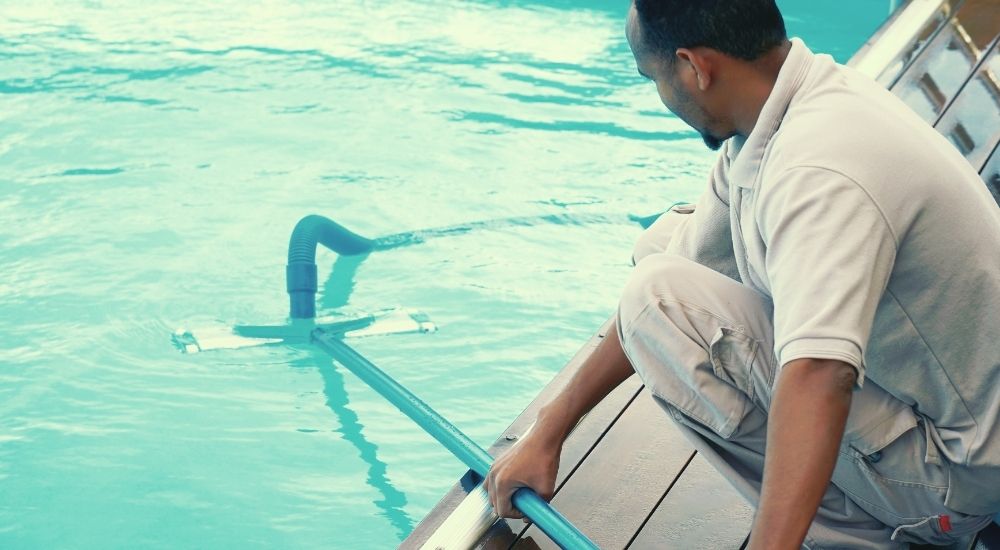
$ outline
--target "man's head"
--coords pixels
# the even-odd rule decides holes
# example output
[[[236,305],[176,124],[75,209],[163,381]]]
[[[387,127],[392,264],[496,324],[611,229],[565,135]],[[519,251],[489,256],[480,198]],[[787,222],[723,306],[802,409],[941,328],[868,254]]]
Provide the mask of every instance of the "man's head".
[[[733,119],[733,99],[738,99],[742,78],[787,41],[783,19],[773,0],[634,0],[628,16],[626,34],[640,73],[656,83],[658,92],[665,106],[700,133],[710,148],[718,149],[724,140],[738,133]]]

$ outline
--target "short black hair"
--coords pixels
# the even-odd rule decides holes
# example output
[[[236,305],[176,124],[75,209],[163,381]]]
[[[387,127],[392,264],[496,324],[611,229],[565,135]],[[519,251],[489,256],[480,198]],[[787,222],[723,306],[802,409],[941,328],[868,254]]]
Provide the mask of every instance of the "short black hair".
[[[784,21],[774,0],[634,0],[639,22],[646,47],[672,61],[677,48],[708,47],[739,59],[750,61],[755,60],[787,39]]]

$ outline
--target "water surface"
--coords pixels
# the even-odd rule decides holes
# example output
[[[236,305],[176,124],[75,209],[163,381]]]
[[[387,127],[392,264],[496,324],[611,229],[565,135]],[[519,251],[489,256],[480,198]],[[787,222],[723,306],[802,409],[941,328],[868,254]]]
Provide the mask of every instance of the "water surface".
[[[355,346],[482,444],[488,446],[613,310],[639,227],[626,218],[697,197],[713,157],[694,132],[662,108],[651,85],[637,76],[623,36],[625,2],[402,0],[390,2],[56,2],[0,2],[0,404],[0,548],[386,548],[398,544],[465,468],[363,384],[306,347],[272,347],[181,356],[170,344],[169,333],[181,325],[283,322],[286,311],[284,264],[288,234],[300,216],[320,212],[369,237],[473,222],[471,230],[341,263],[331,281],[335,255],[320,252],[321,311],[366,311],[399,305],[422,309],[441,327],[434,335],[395,335],[356,341]],[[781,1],[793,33],[844,61],[885,16],[884,1]]]

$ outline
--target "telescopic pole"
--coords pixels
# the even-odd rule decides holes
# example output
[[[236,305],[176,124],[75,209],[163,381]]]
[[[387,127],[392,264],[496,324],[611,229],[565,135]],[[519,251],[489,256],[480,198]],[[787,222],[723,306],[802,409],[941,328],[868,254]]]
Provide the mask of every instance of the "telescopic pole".
[[[429,434],[436,439],[472,470],[484,478],[494,460],[490,455],[456,427],[411,392],[342,341],[338,335],[329,333],[320,327],[311,332],[313,343],[327,353],[407,415]],[[512,495],[512,504],[532,521],[562,549],[599,549],[596,545],[583,534],[563,516],[529,488],[523,487]]]

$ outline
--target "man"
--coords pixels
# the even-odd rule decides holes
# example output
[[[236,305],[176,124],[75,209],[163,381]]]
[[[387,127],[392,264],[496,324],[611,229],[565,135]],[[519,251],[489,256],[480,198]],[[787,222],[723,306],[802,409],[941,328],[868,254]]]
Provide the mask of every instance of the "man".
[[[523,517],[510,506],[510,494],[523,485],[551,499],[563,439],[581,417],[634,371],[703,455],[756,507],[750,548],[900,548],[912,543],[945,545],[976,533],[1000,510],[1000,211],[973,169],[950,144],[878,84],[787,37],[781,15],[772,0],[634,0],[625,29],[640,74],[654,82],[665,106],[701,133],[708,147],[722,149],[705,193],[671,238],[662,219],[645,233],[635,256],[637,265],[623,293],[613,328],[567,386],[539,414],[533,430],[495,463],[485,481],[491,501],[500,517]]]

